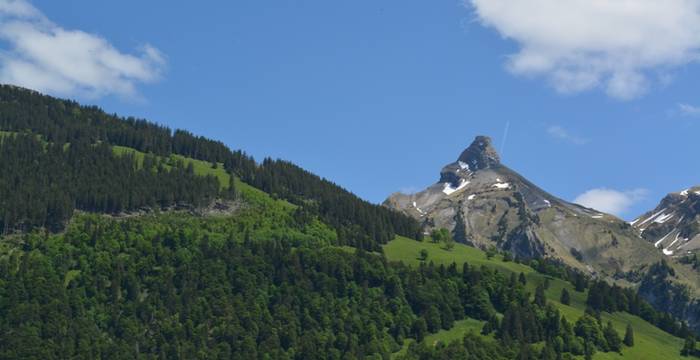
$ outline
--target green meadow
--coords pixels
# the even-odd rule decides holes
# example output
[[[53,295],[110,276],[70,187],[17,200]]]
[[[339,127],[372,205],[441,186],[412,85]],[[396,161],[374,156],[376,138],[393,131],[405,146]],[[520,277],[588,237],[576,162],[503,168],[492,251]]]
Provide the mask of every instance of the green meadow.
[[[462,244],[456,244],[452,250],[445,249],[444,245],[425,240],[421,242],[403,237],[399,237],[382,247],[389,261],[403,262],[412,266],[420,265],[420,252],[425,249],[428,253],[427,262],[433,261],[436,265],[456,263],[459,270],[464,262],[474,266],[485,266],[506,273],[524,273],[527,280],[527,287],[533,295],[535,287],[549,278],[550,285],[546,292],[547,299],[573,324],[585,311],[586,292],[576,292],[571,283],[538,273],[528,266],[510,261],[504,261],[502,255],[496,255],[489,259],[484,251]],[[618,313],[612,314],[602,313],[603,322],[611,321],[620,335],[624,335],[627,324],[631,324],[634,330],[635,344],[632,348],[624,347],[622,354],[597,352],[593,359],[632,359],[636,360],[681,359],[680,352],[684,341],[669,334],[638,317],[627,313]],[[483,322],[472,319],[455,322],[453,329],[444,330],[426,337],[427,344],[436,344],[439,340],[446,343],[459,339],[469,331],[480,332]],[[566,287],[571,297],[570,305],[565,305],[559,302],[561,292]],[[404,352],[409,344],[408,340],[399,353]]]

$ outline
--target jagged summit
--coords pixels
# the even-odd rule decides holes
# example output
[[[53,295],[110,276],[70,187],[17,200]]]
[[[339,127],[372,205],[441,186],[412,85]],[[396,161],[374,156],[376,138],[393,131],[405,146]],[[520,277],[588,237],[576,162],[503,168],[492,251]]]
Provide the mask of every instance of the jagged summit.
[[[475,172],[492,168],[500,164],[500,158],[497,152],[493,146],[491,138],[487,136],[476,136],[474,140],[461,154],[456,162],[447,165],[441,170],[440,177],[440,183],[448,184],[451,188],[458,189],[464,186],[468,182]]]
[[[500,164],[500,159],[499,155],[493,146],[491,138],[487,136],[476,136],[476,138],[468,148],[462,152],[462,153],[457,160],[468,165],[472,171],[488,168]]]
[[[650,243],[643,241],[631,226],[615,217],[562,200],[548,193],[500,162],[500,158],[488,136],[478,136],[456,161],[441,168],[439,181],[423,190],[412,194],[394,193],[383,204],[408,215],[421,222],[424,232],[429,233],[432,229],[443,228],[450,230],[457,241],[485,248],[496,246],[523,258],[553,257],[583,271],[613,274],[632,270],[640,264],[650,264],[664,257]]]

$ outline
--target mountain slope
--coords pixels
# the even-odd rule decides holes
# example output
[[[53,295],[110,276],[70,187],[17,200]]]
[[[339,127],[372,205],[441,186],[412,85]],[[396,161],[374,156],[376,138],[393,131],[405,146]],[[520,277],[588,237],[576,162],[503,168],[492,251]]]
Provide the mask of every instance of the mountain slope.
[[[476,267],[484,266],[506,274],[523,272],[527,280],[526,289],[534,294],[537,286],[546,282],[549,284],[546,294],[548,300],[558,308],[564,316],[573,323],[585,312],[588,291],[577,292],[571,283],[535,271],[529,266],[507,261],[500,255],[490,258],[483,251],[458,243],[453,250],[446,250],[442,244],[425,241],[420,242],[400,237],[382,247],[389,261],[401,261],[416,267],[420,266],[420,250],[428,251],[428,260],[440,265],[448,266],[454,262],[460,268],[464,262]],[[683,340],[665,332],[637,316],[628,313],[618,312],[612,314],[604,312],[601,316],[604,321],[612,321],[619,332],[623,334],[626,324],[633,324],[636,338],[635,347],[623,349],[622,354],[610,353],[597,353],[593,359],[682,359],[678,350],[683,346]],[[430,344],[437,340],[447,342],[455,339],[460,339],[470,331],[480,332],[485,321],[480,321],[477,326],[472,319],[464,322],[462,330],[458,327],[428,337]],[[563,288],[572,295],[570,305],[562,304],[560,298]]]
[[[229,196],[227,184],[221,182],[235,177],[259,189],[303,208],[305,212],[318,216],[337,230],[339,243],[375,250],[398,234],[411,237],[420,237],[418,223],[409,217],[363,200],[332,182],[311,173],[287,161],[266,159],[259,163],[243,152],[231,150],[221,142],[194,135],[184,130],[175,130],[140,119],[124,118],[108,114],[94,106],[82,106],[72,101],[58,99],[14,86],[2,85],[0,92],[0,189],[0,233],[46,228],[52,231],[61,231],[76,210],[115,214],[124,211],[137,211],[143,208],[153,209],[206,206],[216,199]],[[219,169],[212,175],[199,171],[198,166],[222,167],[227,176]]]
[[[639,230],[642,237],[652,243],[666,255],[671,256],[677,256],[693,252],[700,249],[700,186],[667,195],[655,209],[643,215],[631,222],[632,226]]]
[[[654,263],[662,258],[649,243],[640,240],[635,230],[628,224],[616,217],[564,201],[544,191],[501,163],[488,138],[480,136],[462,153],[456,162],[449,164],[442,169],[439,182],[416,194],[392,194],[383,205],[399,210],[419,220],[426,232],[436,228],[446,228],[452,231],[456,240],[483,248],[495,246],[525,258],[550,257],[560,259],[570,266],[590,272],[611,276],[638,269],[642,265]]]

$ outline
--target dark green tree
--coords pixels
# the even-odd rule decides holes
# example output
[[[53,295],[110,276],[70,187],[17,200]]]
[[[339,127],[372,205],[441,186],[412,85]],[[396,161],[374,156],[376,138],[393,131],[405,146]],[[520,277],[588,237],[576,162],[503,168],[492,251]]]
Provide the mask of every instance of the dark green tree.
[[[617,332],[614,328],[612,322],[608,321],[603,331],[607,344],[608,350],[617,352],[621,351],[622,344],[622,340]]]
[[[533,303],[540,307],[545,307],[546,303],[546,299],[545,288],[543,284],[541,284],[536,287],[535,292]]]
[[[690,336],[686,338],[683,348],[681,350],[681,355],[684,356],[692,356],[696,355],[696,343],[695,339],[691,336]]]
[[[423,261],[423,262],[427,260],[429,255],[428,250],[424,249],[422,249],[419,254],[419,260]]]
[[[570,305],[570,295],[567,289],[563,287],[560,298],[560,302],[565,305]]]
[[[629,347],[630,347],[634,346],[634,331],[631,325],[632,324],[628,324],[626,328],[626,330],[624,338],[624,344]]]
[[[519,275],[518,279],[520,283],[520,284],[525,285],[527,284],[527,281],[524,273],[521,272]]]

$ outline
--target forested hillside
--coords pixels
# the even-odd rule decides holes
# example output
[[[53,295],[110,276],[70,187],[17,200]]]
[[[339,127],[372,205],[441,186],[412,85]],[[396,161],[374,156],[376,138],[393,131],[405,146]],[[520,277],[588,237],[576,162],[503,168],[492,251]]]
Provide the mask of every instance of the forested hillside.
[[[510,253],[485,252],[454,242],[447,230],[423,241],[416,220],[362,200],[335,184],[286,161],[266,159],[260,163],[217,142],[143,121],[108,115],[98,109],[8,86],[0,87],[0,303],[0,359],[366,359],[571,359],[575,358],[632,359],[676,358],[696,353],[694,337],[682,322],[655,310],[632,291],[594,281],[575,270],[550,261],[514,259]],[[227,202],[227,212],[196,212],[213,204]]]
[[[53,230],[61,230],[75,209],[111,213],[149,207],[165,207],[177,204],[198,206],[224,194],[219,191],[229,184],[216,184],[214,178],[196,179],[184,164],[165,165],[161,160],[174,154],[215,164],[222,163],[229,173],[258,188],[300,206],[322,218],[338,230],[339,243],[373,249],[393,238],[395,234],[413,237],[422,236],[417,222],[403,215],[365,201],[334,184],[285,161],[268,159],[259,164],[241,151],[232,151],[222,143],[193,135],[183,130],[172,131],[165,127],[142,120],[106,114],[98,108],[81,106],[75,102],[57,99],[12,86],[0,86],[0,119],[2,166],[6,166],[0,176],[0,233],[43,227]],[[110,155],[109,146],[122,146],[150,155],[146,167],[139,167],[133,158]]]
[[[680,356],[681,340],[628,313],[642,308],[650,318],[662,317],[640,299],[623,293],[614,303],[624,300],[624,307],[583,309],[583,301],[594,303],[599,296],[608,304],[611,291],[598,285],[587,290],[588,281],[551,264],[540,268],[558,275],[539,273],[525,265],[504,261],[501,256],[491,259],[477,250],[467,262],[436,263],[429,259],[395,263],[382,254],[334,246],[336,233],[316,219],[300,216],[297,208],[241,185],[241,196],[249,205],[232,216],[202,218],[175,213],[116,219],[94,215],[79,215],[62,234],[33,233],[6,237],[0,245],[0,359],[102,358],[109,359],[137,358],[304,359],[350,359],[398,357],[408,359],[470,358],[475,359],[550,359],[644,353],[648,347],[661,347],[672,359]],[[455,330],[468,318],[480,325],[476,329],[457,333],[457,341],[441,342],[441,332]],[[456,250],[433,249],[429,255],[459,256],[465,246],[460,244]],[[604,310],[628,315],[611,318]],[[420,242],[404,239],[409,247]],[[632,331],[623,328],[634,323]]]

